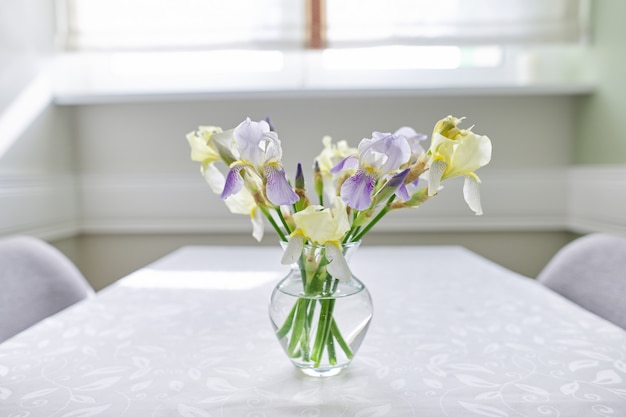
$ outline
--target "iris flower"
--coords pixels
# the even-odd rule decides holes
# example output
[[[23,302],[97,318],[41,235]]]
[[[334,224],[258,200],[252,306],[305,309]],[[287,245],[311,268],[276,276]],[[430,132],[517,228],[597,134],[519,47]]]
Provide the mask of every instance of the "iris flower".
[[[207,182],[214,193],[219,194],[223,192],[226,183],[225,178],[221,171],[216,166],[216,162],[222,161],[216,142],[227,140],[232,136],[232,131],[223,132],[221,128],[212,126],[202,126],[195,132],[191,132],[186,136],[191,148],[191,159],[195,161],[201,162],[201,171]],[[247,189],[242,189],[239,193],[229,196],[224,201],[231,213],[249,215],[253,226],[253,236],[257,241],[261,240],[264,234],[264,225],[261,212],[252,195]]]
[[[236,146],[230,149],[224,148],[224,152],[230,151],[235,160],[230,164],[224,188],[221,197],[225,199],[240,192],[244,185],[246,175],[256,176],[260,178],[265,187],[265,195],[270,202],[277,206],[294,204],[299,198],[288,183],[284,170],[281,164],[282,152],[280,141],[276,133],[270,130],[270,125],[266,121],[254,122],[248,118],[233,130],[233,140]]]
[[[358,145],[358,155],[349,156],[331,170],[331,173],[337,173],[346,169],[356,169],[355,173],[344,182],[341,188],[341,197],[346,204],[356,210],[365,210],[371,205],[373,193],[378,180],[388,174],[393,173],[410,160],[411,154],[411,148],[405,136],[397,134],[374,132],[371,139],[364,138]]]
[[[461,130],[457,126],[463,119],[448,116],[437,123],[434,129],[430,148],[428,153],[431,157],[431,164],[428,173],[428,195],[433,196],[439,191],[441,181],[458,176],[465,176],[465,181],[463,191],[465,200],[469,207],[478,215],[482,214],[479,189],[480,180],[475,171],[490,162],[492,147],[490,140],[487,136],[476,135],[471,129]]]
[[[330,262],[327,266],[327,271],[334,277],[341,280],[347,280],[351,279],[350,270],[342,252],[340,240],[350,228],[350,223],[348,217],[345,203],[336,195],[332,209],[317,205],[310,205],[305,209],[294,214],[292,218],[297,228],[291,235],[282,259],[283,264],[294,264],[303,253],[304,245],[307,240],[316,245],[324,246],[326,253],[326,257]]]

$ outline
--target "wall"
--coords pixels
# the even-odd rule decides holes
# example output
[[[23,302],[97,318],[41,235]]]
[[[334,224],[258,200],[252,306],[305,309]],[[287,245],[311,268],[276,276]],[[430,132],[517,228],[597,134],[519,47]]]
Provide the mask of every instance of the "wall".
[[[74,142],[71,130],[71,110],[52,106],[52,88],[45,73],[53,48],[53,2],[44,0],[0,0],[0,234],[27,233],[49,238],[76,234],[77,209]]]
[[[624,130],[624,108],[626,108],[626,82],[623,77],[626,72],[626,54],[624,54],[624,39],[626,39],[626,27],[623,23],[623,19],[626,14],[626,1],[594,1],[593,60],[596,66],[598,85],[596,94],[580,99],[576,124],[575,163],[582,165],[626,165],[626,130]]]
[[[595,94],[579,98],[576,109],[574,156],[573,161],[575,165],[570,171],[570,188],[568,193],[569,223],[572,230],[579,232],[601,231],[626,234],[626,151],[626,132],[623,127],[623,110],[626,106],[626,58],[623,41],[626,37],[626,28],[623,23],[623,18],[626,14],[626,1],[593,1],[594,13],[592,55],[591,59],[595,65],[597,74],[597,90]]]

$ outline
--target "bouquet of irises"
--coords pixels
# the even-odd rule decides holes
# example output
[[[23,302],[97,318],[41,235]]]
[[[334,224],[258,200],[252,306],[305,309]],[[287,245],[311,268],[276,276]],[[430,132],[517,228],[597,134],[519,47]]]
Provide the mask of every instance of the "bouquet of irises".
[[[372,137],[362,139],[356,148],[350,147],[346,141],[333,142],[330,137],[323,137],[323,149],[313,162],[313,193],[306,189],[302,166],[298,164],[293,182],[289,181],[282,163],[281,142],[269,119],[256,122],[248,118],[233,129],[224,131],[219,127],[205,126],[187,135],[192,159],[201,163],[201,171],[212,190],[220,196],[231,212],[250,216],[254,236],[259,241],[263,238],[265,220],[269,223],[285,246],[282,263],[297,264],[302,273],[302,295],[308,297],[331,295],[337,281],[352,279],[343,251],[346,244],[359,241],[388,213],[395,210],[416,208],[439,193],[443,181],[460,176],[464,177],[463,196],[470,209],[478,215],[482,214],[479,190],[480,179],[474,172],[491,160],[491,143],[488,137],[476,134],[471,129],[459,129],[461,118],[449,116],[437,122],[433,130],[429,147],[422,146],[428,136],[405,126],[392,133],[373,132]],[[336,330],[332,313],[319,322],[315,334],[311,333],[310,301],[298,301],[277,333],[279,338],[291,335],[288,342],[290,356],[318,363],[326,349],[332,364],[335,341],[350,358],[350,346]],[[320,301],[322,309],[329,306]]]

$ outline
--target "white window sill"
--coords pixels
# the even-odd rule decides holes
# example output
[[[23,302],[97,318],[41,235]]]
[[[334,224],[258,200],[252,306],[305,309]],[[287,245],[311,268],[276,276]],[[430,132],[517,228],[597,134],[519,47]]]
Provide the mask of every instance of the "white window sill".
[[[192,99],[217,99],[250,97],[274,97],[406,95],[577,95],[594,93],[595,85],[594,73],[584,50],[559,48],[548,50],[505,51],[500,65],[492,67],[468,68],[421,68],[415,69],[329,68],[322,52],[304,52],[252,51],[238,54],[235,61],[230,51],[212,52],[122,53],[63,54],[56,58],[53,73],[53,95],[56,103],[63,105]],[[372,57],[372,63],[379,62],[376,57]]]

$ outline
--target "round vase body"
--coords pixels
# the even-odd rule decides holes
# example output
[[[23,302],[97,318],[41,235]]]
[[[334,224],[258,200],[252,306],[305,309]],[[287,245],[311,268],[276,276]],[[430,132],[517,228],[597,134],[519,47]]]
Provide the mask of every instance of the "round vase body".
[[[269,311],[271,322],[281,346],[294,365],[307,375],[318,376],[331,376],[337,374],[349,364],[358,350],[367,332],[373,312],[372,300],[369,292],[363,283],[350,272],[350,279],[336,279],[326,271],[327,260],[325,256],[325,247],[310,245],[304,248],[298,262],[293,265],[288,275],[275,286],[270,298]],[[348,244],[342,246],[345,259],[349,259],[358,246],[357,242]]]

